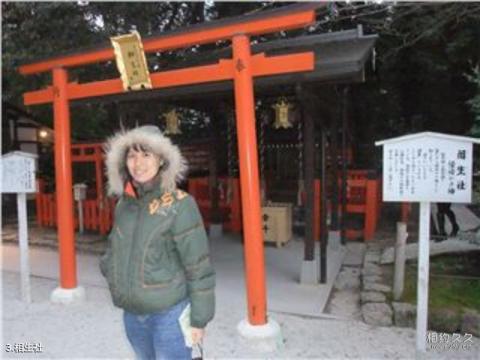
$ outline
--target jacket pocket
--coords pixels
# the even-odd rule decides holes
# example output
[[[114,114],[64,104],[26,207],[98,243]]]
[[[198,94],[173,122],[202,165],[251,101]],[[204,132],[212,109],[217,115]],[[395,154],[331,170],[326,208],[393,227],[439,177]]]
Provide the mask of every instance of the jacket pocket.
[[[110,242],[106,252],[100,260],[100,268],[102,273],[106,279],[113,297],[117,294],[118,278],[117,268],[118,264],[116,264],[118,255],[116,252],[118,251],[117,243],[123,238],[122,234],[117,225],[112,231],[109,241]]]
[[[166,234],[162,234],[150,237],[144,248],[140,272],[142,279],[141,283],[143,287],[162,287],[166,286],[173,281],[175,274],[173,270],[173,266],[171,257],[169,254],[165,244],[165,238]]]

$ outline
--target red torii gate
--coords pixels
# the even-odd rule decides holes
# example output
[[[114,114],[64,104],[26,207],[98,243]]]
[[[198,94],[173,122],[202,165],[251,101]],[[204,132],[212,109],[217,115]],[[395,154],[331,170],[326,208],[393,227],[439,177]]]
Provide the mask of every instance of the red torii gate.
[[[263,241],[262,230],[254,104],[253,77],[314,70],[314,52],[268,57],[263,54],[251,55],[249,36],[297,28],[311,24],[315,19],[315,9],[325,5],[317,3],[298,5],[283,11],[272,12],[267,16],[244,20],[233,24],[211,23],[206,27],[193,27],[182,32],[151,37],[143,40],[144,51],[148,53],[174,49],[223,40],[232,40],[233,58],[220,60],[217,64],[151,73],[152,89],[158,89],[183,85],[228,80],[234,80],[236,117],[243,214],[247,293],[248,320],[251,325],[266,325],[266,294]],[[19,70],[21,74],[28,75],[49,71],[53,72],[53,84],[45,89],[24,93],[24,105],[54,103],[55,157],[59,251],[60,255],[60,289],[72,290],[77,287],[73,213],[70,125],[69,101],[78,99],[124,93],[120,78],[86,83],[68,82],[67,68],[115,59],[113,49],[106,47],[101,49],[84,52],[79,54],[62,56],[21,66]]]

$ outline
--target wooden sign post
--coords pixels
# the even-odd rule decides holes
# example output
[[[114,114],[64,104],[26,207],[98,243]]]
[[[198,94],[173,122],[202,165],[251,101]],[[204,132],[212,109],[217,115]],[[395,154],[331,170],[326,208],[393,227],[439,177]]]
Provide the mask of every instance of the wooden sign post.
[[[429,253],[430,229],[430,202],[471,203],[472,171],[472,143],[480,143],[479,139],[428,132],[424,132],[381,141],[377,141],[376,145],[383,145],[383,200],[393,202],[420,202],[417,299],[416,348],[418,357],[426,351],[426,339],[428,311]]]
[[[31,302],[30,285],[30,271],[28,247],[28,236],[26,194],[36,192],[35,175],[35,166],[37,155],[19,151],[16,151],[3,155],[1,164],[2,172],[2,193],[17,193],[18,238],[20,251],[21,291],[22,300],[26,302]]]

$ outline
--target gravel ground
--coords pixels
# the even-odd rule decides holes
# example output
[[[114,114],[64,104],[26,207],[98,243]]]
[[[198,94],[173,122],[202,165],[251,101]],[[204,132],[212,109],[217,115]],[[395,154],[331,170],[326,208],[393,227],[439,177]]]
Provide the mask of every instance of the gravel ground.
[[[107,288],[90,286],[86,287],[87,299],[84,303],[67,306],[49,303],[48,299],[51,292],[58,284],[55,280],[36,277],[31,278],[32,296],[32,304],[21,303],[19,289],[20,279],[17,273],[3,271],[3,349],[2,354],[4,358],[68,359],[103,358],[115,359],[134,358],[123,332],[120,310],[112,306]],[[244,310],[227,301],[219,301],[216,317],[207,329],[207,336],[205,340],[205,358],[217,359],[240,358],[246,359],[257,358],[269,359],[282,358],[306,358],[329,359],[352,358],[375,359],[399,359],[415,357],[415,331],[411,329],[388,327],[374,327],[353,319],[335,319],[332,315],[328,318],[309,318],[277,313],[270,314],[282,327],[284,342],[283,347],[275,353],[265,354],[254,352],[245,341],[237,335],[236,324],[245,317]],[[480,359],[480,339],[473,338],[472,343],[468,350],[430,350],[427,354],[427,358],[436,359]],[[21,343],[42,344],[42,353],[18,353],[6,352],[6,344],[13,346]]]

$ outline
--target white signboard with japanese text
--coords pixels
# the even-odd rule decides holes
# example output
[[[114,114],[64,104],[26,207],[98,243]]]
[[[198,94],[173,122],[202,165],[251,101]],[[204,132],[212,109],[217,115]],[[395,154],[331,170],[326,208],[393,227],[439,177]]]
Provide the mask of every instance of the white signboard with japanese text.
[[[31,193],[36,192],[35,173],[35,168],[36,156],[34,155],[16,151],[2,156],[1,166],[2,170],[2,176],[1,193]]]
[[[427,135],[398,141],[384,141],[383,158],[383,201],[414,202],[424,201],[437,202],[471,203],[472,173],[472,142],[454,140],[449,138],[433,137]]]
[[[36,192],[35,172],[37,155],[32,154],[19,151],[13,151],[2,156],[0,164],[2,176],[1,189],[1,193],[16,193],[17,201],[18,237],[19,241],[20,255],[21,290],[22,298],[27,303],[31,303],[30,284],[30,271],[28,247],[28,239],[27,204],[26,193]]]
[[[480,143],[480,139],[428,132],[425,132],[377,142],[376,145],[383,145],[383,201],[414,202],[420,202],[419,225],[417,300],[416,339],[416,350],[419,358],[423,358],[422,354],[426,352],[426,345],[428,310],[429,253],[430,239],[430,220],[431,216],[430,207],[430,202],[448,202],[471,203],[472,171],[473,160],[472,155],[473,143]]]

